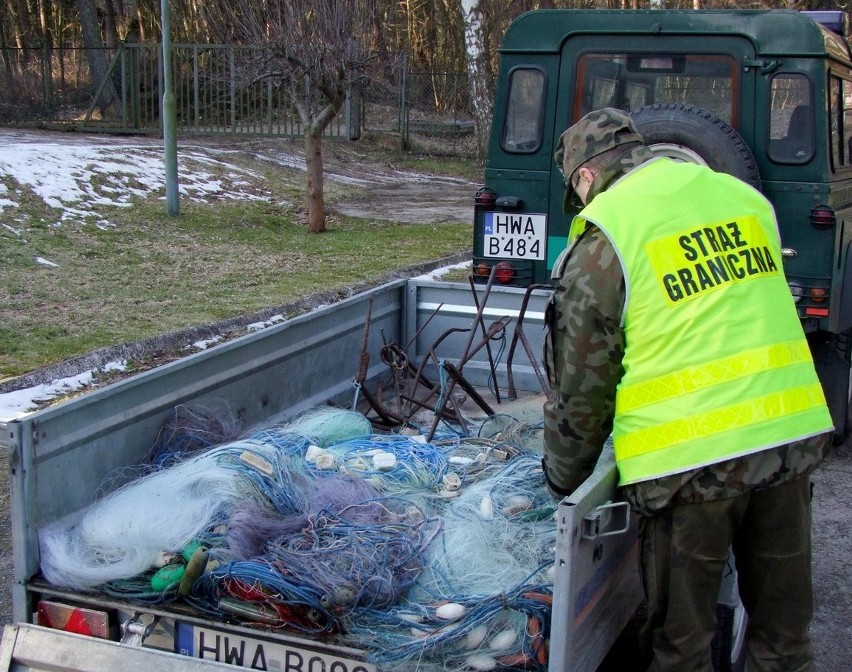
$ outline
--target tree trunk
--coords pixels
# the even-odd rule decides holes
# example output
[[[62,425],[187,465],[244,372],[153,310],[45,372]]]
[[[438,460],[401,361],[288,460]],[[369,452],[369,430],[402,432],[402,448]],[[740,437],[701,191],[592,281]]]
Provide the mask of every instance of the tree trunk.
[[[487,64],[487,46],[485,38],[485,24],[481,6],[481,0],[461,0],[461,8],[465,30],[465,42],[472,104],[474,113],[477,147],[479,158],[483,159],[486,155],[491,123],[493,104]]]
[[[136,16],[137,20],[135,25],[138,32],[134,41],[142,43],[146,42],[148,38],[146,30],[145,16],[141,4],[137,2],[136,7]]]
[[[306,164],[307,168],[306,187],[308,211],[308,227],[310,232],[319,233],[326,231],[326,219],[324,207],[323,188],[322,132],[316,133],[310,128],[305,134]]]
[[[0,51],[2,51],[4,67],[9,88],[11,89],[14,80],[13,77],[14,73],[5,37],[5,32],[2,30],[3,26],[1,21],[0,23]]]
[[[96,94],[99,87],[106,78],[108,67],[107,54],[104,49],[100,34],[99,23],[94,0],[75,0],[79,12],[84,48],[85,46],[90,69],[92,96]],[[107,81],[102,91],[100,100],[94,101],[103,112],[117,97],[111,81]]]
[[[53,45],[52,33],[49,21],[50,11],[50,0],[38,0],[38,17],[41,34],[44,46],[50,49]]]
[[[313,119],[307,126],[305,137],[307,180],[306,186],[308,207],[308,227],[310,232],[319,233],[326,231],[326,218],[324,206],[324,176],[322,154],[322,134],[342,108],[345,97],[345,92],[339,89],[335,90],[324,89],[323,93],[329,102]]]
[[[18,44],[19,48],[24,48],[30,46],[32,42],[32,28],[29,9],[26,0],[18,0],[17,5],[17,26]]]
[[[109,47],[115,47],[118,40],[118,34],[115,9],[111,1],[107,1],[104,5],[104,11],[103,16],[105,45]]]

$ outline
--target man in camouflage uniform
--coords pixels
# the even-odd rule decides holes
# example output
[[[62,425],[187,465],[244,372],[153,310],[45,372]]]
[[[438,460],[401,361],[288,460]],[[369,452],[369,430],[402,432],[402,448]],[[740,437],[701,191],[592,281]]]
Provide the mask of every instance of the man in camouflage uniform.
[[[715,629],[715,605],[730,545],[736,554],[740,593],[751,623],[747,644],[748,670],[797,672],[814,669],[809,634],[812,606],[810,539],[810,474],[828,451],[831,433],[824,433],[721,462],[626,485],[621,490],[634,511],[641,515],[641,570],[649,610],[643,636],[651,671],[704,672],[712,671],[710,645]],[[621,324],[625,303],[625,273],[610,238],[593,223],[564,252],[554,268],[555,290],[547,311],[548,336],[545,346],[545,364],[554,394],[544,408],[545,455],[543,463],[550,490],[555,497],[566,497],[589,476],[614,425],[616,390],[625,372],[622,362],[629,344]],[[589,114],[561,135],[555,158],[566,181],[566,206],[573,191],[585,205],[625,176],[663,159],[654,158],[627,114],[609,107]],[[742,315],[760,314],[762,306],[742,306]]]

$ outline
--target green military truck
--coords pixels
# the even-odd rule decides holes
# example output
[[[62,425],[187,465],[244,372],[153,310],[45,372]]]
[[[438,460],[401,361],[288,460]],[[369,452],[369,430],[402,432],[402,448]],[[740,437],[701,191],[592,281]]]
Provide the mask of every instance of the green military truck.
[[[521,15],[509,28],[504,38],[484,186],[475,197],[474,271],[486,279],[494,265],[498,282],[518,286],[549,283],[553,262],[566,245],[568,226],[574,213],[563,208],[564,181],[552,158],[559,134],[589,111],[608,106],[628,110],[656,154],[705,164],[738,177],[762,191],[775,207],[783,245],[784,267],[825,388],[839,438],[849,434],[850,331],[852,327],[852,267],[847,261],[852,240],[852,60],[846,38],[846,14],[839,11],[812,12],[745,10],[705,11],[673,10],[539,10]]]

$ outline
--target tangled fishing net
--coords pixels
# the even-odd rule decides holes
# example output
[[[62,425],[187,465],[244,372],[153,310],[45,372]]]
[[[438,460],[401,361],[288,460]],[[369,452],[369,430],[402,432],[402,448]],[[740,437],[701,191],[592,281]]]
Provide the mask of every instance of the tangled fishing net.
[[[39,530],[42,573],[51,584],[77,589],[96,589],[127,600],[146,602],[182,601],[205,616],[255,627],[334,637],[339,643],[363,649],[374,663],[395,669],[456,667],[482,670],[510,667],[546,670],[555,540],[554,505],[546,490],[535,443],[538,428],[501,418],[484,423],[477,436],[441,435],[427,443],[422,436],[375,434],[363,414],[326,407],[236,438],[229,423],[181,408],[166,422],[142,476],[110,491],[71,521],[62,521]]]

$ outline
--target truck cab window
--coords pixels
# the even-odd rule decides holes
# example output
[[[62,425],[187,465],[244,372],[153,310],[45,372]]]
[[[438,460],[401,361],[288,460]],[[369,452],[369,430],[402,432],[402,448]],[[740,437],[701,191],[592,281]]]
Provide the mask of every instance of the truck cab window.
[[[843,96],[842,103],[842,123],[843,141],[846,151],[844,156],[845,160],[844,165],[852,164],[852,81],[844,79],[842,81],[842,92]]]
[[[782,73],[772,77],[770,92],[771,105],[770,109],[768,154],[770,159],[777,163],[800,164],[810,161],[814,154],[815,140],[814,117],[810,82],[805,75]]]
[[[577,70],[577,95],[581,97],[577,118],[595,109],[610,106],[630,111],[655,103],[687,103],[707,110],[731,124],[734,114],[735,61],[730,56],[719,54],[696,55],[670,54],[586,53],[579,58]]]
[[[505,120],[502,137],[502,148],[508,152],[517,153],[532,153],[538,150],[542,144],[545,94],[545,75],[541,69],[529,67],[520,67],[513,70],[510,75],[509,92]]]
[[[830,82],[829,108],[831,161],[834,169],[852,165],[852,81],[832,75]]]

